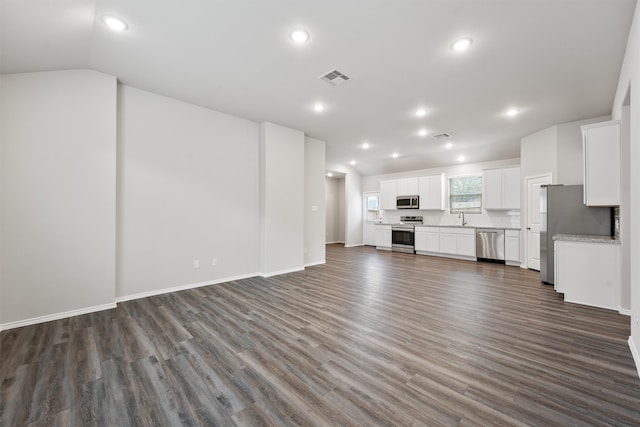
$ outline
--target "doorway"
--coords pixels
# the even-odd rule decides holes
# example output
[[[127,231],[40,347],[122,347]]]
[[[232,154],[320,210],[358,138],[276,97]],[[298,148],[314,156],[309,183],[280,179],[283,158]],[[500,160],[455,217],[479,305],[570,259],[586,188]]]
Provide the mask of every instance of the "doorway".
[[[538,271],[540,270],[540,190],[542,185],[547,185],[552,184],[552,173],[526,177],[524,180],[525,186],[525,216],[524,221],[525,225],[524,236],[524,245],[525,263],[527,268]]]
[[[380,222],[381,218],[381,213],[379,201],[379,192],[365,192],[363,195],[363,241],[364,245],[375,246],[375,224]]]

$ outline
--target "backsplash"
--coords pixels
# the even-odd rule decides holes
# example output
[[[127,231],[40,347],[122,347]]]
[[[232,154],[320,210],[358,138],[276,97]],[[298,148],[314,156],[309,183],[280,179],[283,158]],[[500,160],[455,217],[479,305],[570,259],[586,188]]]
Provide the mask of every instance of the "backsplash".
[[[399,223],[401,216],[423,216],[423,225],[442,226],[461,225],[461,220],[457,214],[450,214],[446,211],[401,210],[403,211],[391,210],[385,210],[382,214],[382,223]],[[515,210],[513,211],[485,211],[481,214],[468,214],[464,217],[469,227],[488,227],[511,228],[521,228],[520,211]]]

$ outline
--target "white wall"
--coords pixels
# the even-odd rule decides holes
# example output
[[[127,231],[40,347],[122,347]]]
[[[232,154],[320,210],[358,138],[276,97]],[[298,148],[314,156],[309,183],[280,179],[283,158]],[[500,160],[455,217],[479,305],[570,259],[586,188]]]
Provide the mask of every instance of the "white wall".
[[[485,169],[489,169],[519,165],[519,159],[509,159],[505,160],[465,164],[383,175],[368,176],[363,178],[363,191],[378,191],[380,181],[412,177],[416,177],[444,173],[447,178],[457,176],[480,173]],[[409,214],[405,211],[389,210],[383,212],[383,222],[399,222],[401,215],[423,215],[423,222],[427,225],[459,225],[461,221],[457,214],[451,215],[448,209],[448,184],[446,190],[446,203],[447,209],[443,211],[434,211],[412,210]],[[520,227],[520,214],[516,211],[484,211],[480,214],[469,214],[465,218],[470,226]]]
[[[325,243],[326,211],[325,188],[325,158],[326,146],[325,142],[305,136],[304,157],[304,193],[305,203],[304,208],[305,212],[304,221],[304,260],[305,266],[325,263],[325,257],[326,247]]]
[[[260,126],[260,246],[260,272],[266,276],[304,269],[304,208],[305,204],[304,189],[304,133],[265,121]]]
[[[0,116],[2,123],[0,130],[0,181],[2,200],[0,227],[2,253],[0,284],[0,325],[11,328],[11,322],[21,322],[77,310],[91,310],[112,306],[115,300],[116,118],[117,83],[115,77],[88,70],[3,75],[0,86]]]
[[[632,261],[629,271],[631,304],[631,335],[629,343],[635,359],[636,366],[640,375],[640,264],[636,261],[640,259],[640,7],[637,4],[631,28],[612,110],[612,119],[623,119],[623,108],[630,87],[631,92],[630,96],[629,129],[629,153],[630,171],[628,175],[629,201],[629,222],[628,235],[621,228],[621,238],[629,241],[629,256]],[[627,183],[622,183],[624,187]]]
[[[346,220],[347,210],[347,206],[345,197],[346,191],[346,181],[344,177],[335,180],[337,181],[337,241],[339,242],[346,243],[346,231],[347,224]]]
[[[330,177],[325,177],[325,184],[326,216],[326,222],[325,239],[326,243],[338,242],[338,234],[337,230],[338,224],[338,180]]]
[[[120,86],[119,112],[118,181],[118,267],[117,296],[123,298],[232,277],[255,274],[258,270],[258,138],[259,126],[255,123],[126,86]],[[200,262],[199,268],[194,268],[194,259]],[[213,258],[217,258],[217,266],[212,265]]]
[[[584,183],[583,166],[583,144],[581,126],[611,120],[609,115],[600,117],[560,124],[556,126],[557,130],[557,167],[556,182],[565,185],[581,185]]]
[[[525,206],[524,202],[525,192],[524,181],[526,177],[535,176],[545,174],[551,172],[553,183],[556,183],[557,175],[557,125],[552,127],[542,130],[530,135],[526,136],[521,139],[521,179],[522,183],[521,192],[521,206]]]
[[[620,278],[621,282],[620,307],[630,312],[631,306],[630,271],[631,266],[630,247],[630,225],[631,221],[630,200],[630,173],[631,169],[630,154],[630,105],[625,105],[622,110],[620,132],[621,154],[620,164],[621,168],[620,173],[620,225],[621,261],[621,274]]]

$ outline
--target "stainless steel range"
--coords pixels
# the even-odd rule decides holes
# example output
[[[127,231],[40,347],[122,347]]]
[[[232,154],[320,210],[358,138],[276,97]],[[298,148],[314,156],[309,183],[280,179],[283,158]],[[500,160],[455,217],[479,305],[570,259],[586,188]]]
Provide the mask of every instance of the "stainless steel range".
[[[392,232],[392,251],[415,254],[415,248],[414,244],[415,240],[415,224],[421,225],[423,222],[423,216],[401,216],[401,222],[398,224],[393,224],[391,228]]]

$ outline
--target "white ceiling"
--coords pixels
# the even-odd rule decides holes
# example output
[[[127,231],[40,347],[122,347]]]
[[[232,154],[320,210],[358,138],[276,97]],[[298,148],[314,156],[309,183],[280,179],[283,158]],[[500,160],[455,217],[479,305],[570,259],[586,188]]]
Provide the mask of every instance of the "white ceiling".
[[[344,164],[356,159],[356,168],[363,176],[455,164],[462,153],[469,162],[519,157],[519,138],[554,124],[610,114],[636,0],[189,0],[0,0],[0,70],[1,74],[79,68],[89,68],[117,76],[122,83],[259,122],[270,121],[303,131],[308,135],[327,142],[327,162]],[[334,67],[351,77],[351,81],[334,89],[317,78]],[[124,19],[130,28],[121,34],[110,31],[99,18],[106,13]],[[302,46],[294,44],[287,36],[293,27],[303,27],[311,33],[310,41]],[[454,52],[449,45],[464,35],[473,38],[473,46],[465,53]],[[448,149],[431,135],[447,131],[455,147]],[[516,118],[505,117],[504,111],[513,105],[522,111]],[[328,108],[319,114],[312,111],[313,102],[322,102]],[[426,107],[430,112],[421,119],[413,114],[418,107]],[[416,134],[421,127],[430,131],[425,138]],[[359,147],[366,140],[372,147],[365,151]]]

